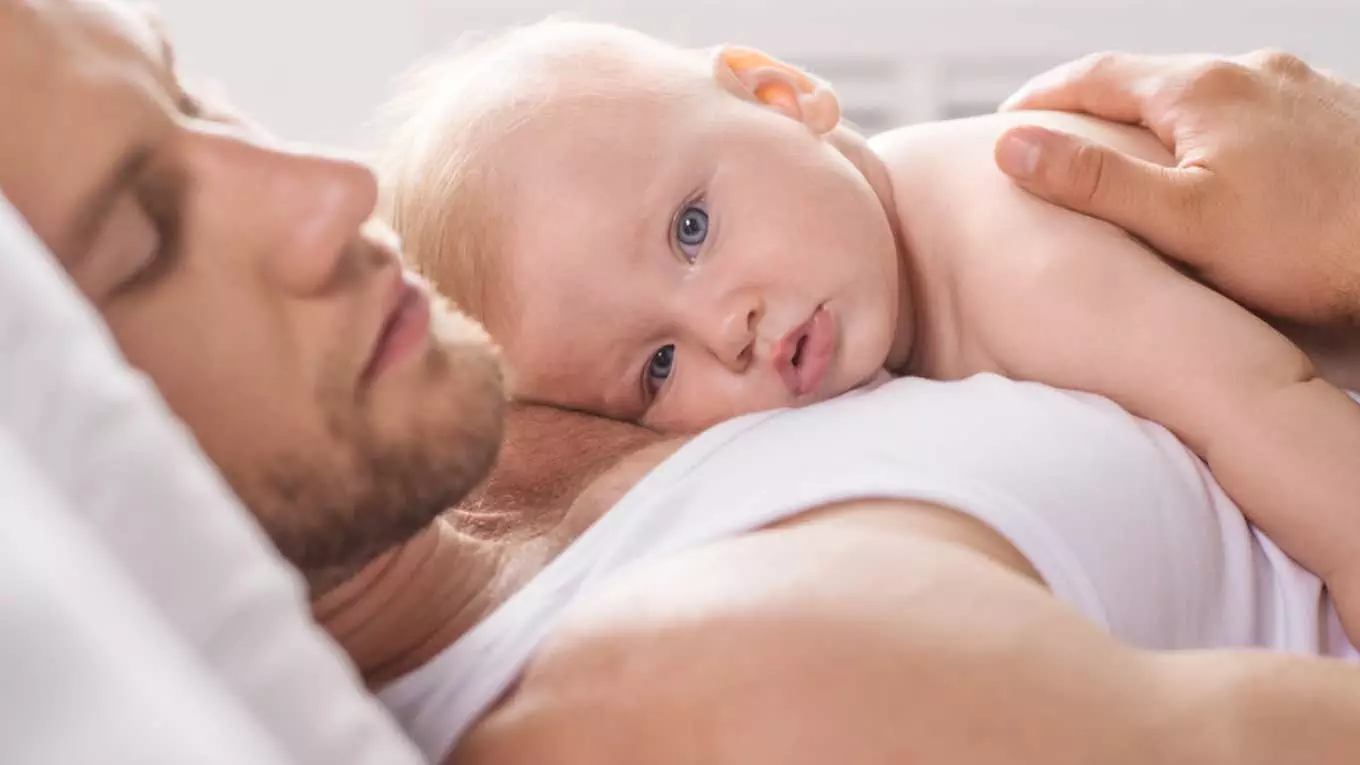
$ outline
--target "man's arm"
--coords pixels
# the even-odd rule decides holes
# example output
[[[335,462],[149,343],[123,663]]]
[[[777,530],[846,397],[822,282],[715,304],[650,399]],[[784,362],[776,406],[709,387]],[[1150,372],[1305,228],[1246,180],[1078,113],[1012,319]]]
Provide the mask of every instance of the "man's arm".
[[[804,522],[726,541],[649,567],[576,613],[531,666],[515,696],[474,730],[450,762],[475,765],[648,763],[779,764],[948,762],[953,763],[1206,763],[1351,762],[1360,750],[1360,669],[1338,663],[1253,653],[1158,656],[1122,647],[1044,591],[995,534],[963,515],[915,502],[875,501],[847,504]],[[772,565],[798,559],[801,567]]]

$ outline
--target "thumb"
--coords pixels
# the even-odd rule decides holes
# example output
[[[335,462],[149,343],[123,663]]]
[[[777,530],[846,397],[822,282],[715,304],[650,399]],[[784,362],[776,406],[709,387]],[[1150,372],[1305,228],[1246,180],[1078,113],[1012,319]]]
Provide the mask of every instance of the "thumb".
[[[1078,137],[1033,126],[1012,127],[997,140],[994,157],[999,168],[1024,189],[1047,201],[1109,222],[1129,231],[1163,252],[1181,252],[1187,249],[1198,210],[1193,197],[1195,176],[1183,170],[1148,162]]]

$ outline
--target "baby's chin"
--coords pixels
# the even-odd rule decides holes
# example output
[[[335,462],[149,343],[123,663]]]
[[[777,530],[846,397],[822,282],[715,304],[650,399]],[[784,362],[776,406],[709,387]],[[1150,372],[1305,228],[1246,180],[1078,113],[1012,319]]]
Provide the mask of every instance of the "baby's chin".
[[[885,368],[880,368],[871,376],[868,379],[851,389],[857,391],[875,388],[896,377]]]
[[[894,375],[885,368],[879,367],[870,372],[850,378],[845,384],[831,388],[806,401],[800,402],[798,406],[808,406],[837,398],[848,394],[866,391],[874,388],[892,379]]]

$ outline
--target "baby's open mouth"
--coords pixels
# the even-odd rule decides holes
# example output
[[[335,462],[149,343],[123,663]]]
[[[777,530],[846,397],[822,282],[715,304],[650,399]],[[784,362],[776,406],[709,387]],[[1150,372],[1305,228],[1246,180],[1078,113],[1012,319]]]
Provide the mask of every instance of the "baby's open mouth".
[[[795,350],[790,363],[796,368],[801,365],[802,355],[806,346],[808,338],[808,334],[803,334],[798,340],[796,344]]]
[[[796,398],[808,396],[816,391],[828,369],[836,347],[835,320],[831,313],[823,306],[818,306],[811,316],[805,321],[787,332],[774,347],[773,364],[792,396]]]

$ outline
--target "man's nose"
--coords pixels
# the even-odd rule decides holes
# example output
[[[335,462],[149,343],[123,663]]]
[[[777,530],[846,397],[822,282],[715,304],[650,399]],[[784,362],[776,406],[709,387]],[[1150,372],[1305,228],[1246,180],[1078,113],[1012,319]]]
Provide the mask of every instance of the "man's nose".
[[[356,257],[348,246],[357,239],[360,228],[372,214],[377,204],[377,183],[372,171],[358,162],[237,140],[225,136],[203,135],[194,154],[193,181],[204,209],[197,211],[214,219],[219,234],[233,238],[241,255],[258,258],[256,265],[284,290],[302,296],[315,294],[343,276],[342,271],[355,266]]]

